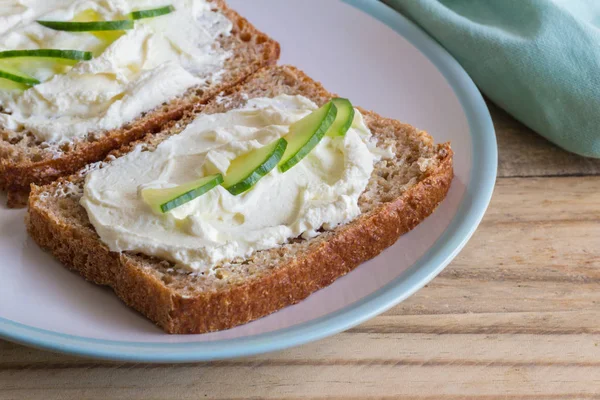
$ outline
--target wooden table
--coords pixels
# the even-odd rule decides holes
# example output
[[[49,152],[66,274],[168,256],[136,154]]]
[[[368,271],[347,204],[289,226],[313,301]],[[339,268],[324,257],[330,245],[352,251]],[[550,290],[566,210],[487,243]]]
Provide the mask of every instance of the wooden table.
[[[0,399],[199,399],[231,399],[260,398],[275,399],[338,398],[371,399],[378,398],[429,399],[600,399],[600,160],[585,159],[565,152],[547,142],[490,104],[498,136],[499,154],[499,176],[494,197],[484,220],[469,244],[443,273],[417,294],[379,317],[348,331],[315,343],[263,356],[212,363],[173,365],[153,365],[101,362],[54,354],[0,341],[0,389]]]

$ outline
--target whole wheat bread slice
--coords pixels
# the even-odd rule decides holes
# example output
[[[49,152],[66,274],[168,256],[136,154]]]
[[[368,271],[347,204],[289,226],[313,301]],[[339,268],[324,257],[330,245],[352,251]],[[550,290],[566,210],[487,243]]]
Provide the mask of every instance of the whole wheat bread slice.
[[[101,160],[111,151],[125,144],[143,137],[149,132],[159,132],[164,124],[181,118],[187,110],[191,109],[194,105],[204,103],[219,92],[240,82],[265,65],[274,65],[279,57],[280,49],[278,43],[259,31],[244,18],[228,7],[224,0],[212,0],[216,8],[232,21],[233,28],[230,36],[219,38],[219,45],[224,49],[233,53],[224,66],[225,72],[219,82],[204,88],[193,88],[181,96],[145,114],[123,127],[107,132],[90,132],[83,140],[59,146],[40,142],[31,133],[10,131],[0,128],[0,189],[8,192],[8,207],[25,206],[31,183],[44,184],[51,182],[61,176],[72,174],[89,163]]]
[[[100,240],[89,221],[86,212],[79,204],[84,177],[89,168],[73,176],[43,187],[34,186],[30,197],[27,221],[28,231],[37,243],[52,253],[69,268],[80,273],[84,278],[97,284],[110,286],[123,301],[146,316],[169,333],[200,333],[225,329],[251,321],[298,302],[317,290],[326,286],[391,245],[404,233],[413,228],[433,211],[446,195],[453,177],[452,152],[448,144],[435,145],[427,133],[368,111],[361,110],[367,124],[378,139],[378,146],[393,146],[396,158],[381,161],[377,164],[366,189],[359,199],[362,214],[351,222],[309,240],[296,240],[277,248],[257,252],[247,259],[234,260],[219,266],[214,275],[202,275],[177,272],[169,262],[137,254],[111,252]],[[214,113],[236,108],[250,98],[275,96],[279,94],[301,94],[321,105],[333,96],[295,67],[281,66],[264,68],[245,82],[198,108],[195,112]],[[104,164],[98,164],[92,168],[101,167],[143,142],[146,151],[150,151],[164,139],[181,131],[195,114],[190,112],[181,122],[174,124],[168,129],[110,155]]]

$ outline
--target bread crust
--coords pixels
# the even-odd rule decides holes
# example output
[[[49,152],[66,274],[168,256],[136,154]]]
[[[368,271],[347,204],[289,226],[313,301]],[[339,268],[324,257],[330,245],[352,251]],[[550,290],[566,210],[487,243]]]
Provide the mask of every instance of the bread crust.
[[[168,104],[146,114],[124,127],[104,133],[98,140],[78,142],[76,151],[65,152],[59,158],[46,158],[36,161],[24,156],[19,162],[8,158],[0,159],[0,189],[7,191],[7,207],[12,208],[25,207],[31,184],[44,185],[64,176],[72,174],[90,163],[101,160],[110,152],[128,143],[142,138],[149,133],[158,132],[166,124],[180,118],[199,104],[205,103],[220,92],[238,84],[262,67],[276,64],[280,54],[280,44],[258,30],[244,18],[228,7],[224,0],[213,0],[213,3],[233,22],[233,34],[240,37],[246,46],[256,45],[261,47],[261,56],[242,66],[236,66],[236,72],[222,83],[201,92],[192,90],[182,97],[174,100]],[[0,149],[7,153],[18,151],[14,145],[0,139]]]
[[[167,332],[180,334],[199,333],[228,329],[267,315],[302,300],[317,290],[327,286],[362,263],[376,256],[432,213],[447,194],[453,177],[452,152],[449,144],[433,145],[430,137],[423,133],[421,137],[427,146],[433,146],[437,164],[401,195],[379,205],[347,224],[337,228],[324,240],[315,240],[286,264],[255,276],[250,276],[242,282],[187,295],[182,294],[168,287],[167,283],[134,255],[111,252],[99,239],[89,222],[83,225],[58,217],[43,206],[43,196],[48,193],[48,188],[34,186],[29,201],[27,227],[32,238],[42,247],[47,249],[67,267],[81,274],[84,278],[97,284],[110,286],[125,303],[143,314]],[[291,74],[305,85],[311,83],[319,102],[329,95],[321,86],[293,67],[277,67],[280,77]],[[368,111],[361,111],[372,130],[376,129],[376,124],[397,130],[407,126]],[[257,80],[268,74],[258,74]]]

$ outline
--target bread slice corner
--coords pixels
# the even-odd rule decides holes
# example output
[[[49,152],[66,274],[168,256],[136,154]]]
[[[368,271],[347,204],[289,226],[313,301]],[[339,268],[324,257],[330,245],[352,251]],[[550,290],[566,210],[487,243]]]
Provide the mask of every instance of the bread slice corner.
[[[232,21],[233,27],[230,36],[220,38],[219,43],[224,49],[232,52],[232,56],[225,63],[225,72],[219,82],[202,89],[194,88],[157,108],[142,115],[130,123],[117,129],[106,132],[90,132],[84,139],[61,145],[49,145],[38,140],[31,133],[11,131],[0,127],[0,189],[7,192],[8,207],[14,208],[26,206],[31,184],[43,185],[75,172],[90,163],[101,160],[111,151],[143,137],[149,132],[159,132],[165,124],[179,119],[190,109],[206,102],[216,94],[242,81],[262,67],[275,64],[279,58],[280,46],[277,42],[258,30],[244,18],[228,7],[224,0],[211,0],[215,8]]]
[[[264,316],[298,302],[377,255],[431,214],[446,195],[453,177],[452,152],[449,144],[435,144],[428,134],[413,127],[378,115],[372,111],[361,110],[367,124],[382,146],[393,146],[395,158],[377,163],[366,189],[359,199],[361,215],[349,223],[309,240],[295,240],[276,248],[257,252],[247,259],[233,260],[217,267],[215,274],[205,275],[178,272],[170,262],[140,254],[111,252],[100,240],[89,221],[85,210],[79,204],[86,169],[46,186],[33,186],[27,217],[27,228],[30,235],[40,246],[49,251],[66,266],[96,284],[110,286],[124,303],[140,312],[170,334],[200,333],[228,329]],[[210,113],[222,112],[238,107],[250,98],[294,94],[304,95],[321,106],[333,96],[321,86],[293,66],[265,67],[248,80],[207,103],[197,112]],[[179,132],[196,114],[190,113],[180,122],[159,133],[111,154],[105,164],[140,144],[150,151],[163,140]],[[90,168],[102,168],[101,163]]]

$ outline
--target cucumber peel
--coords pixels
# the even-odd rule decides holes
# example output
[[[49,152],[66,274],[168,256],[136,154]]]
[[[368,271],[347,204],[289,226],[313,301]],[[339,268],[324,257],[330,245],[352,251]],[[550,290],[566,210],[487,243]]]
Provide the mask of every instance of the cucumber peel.
[[[25,57],[48,58],[53,58],[57,60],[84,61],[91,60],[93,56],[91,52],[75,50],[45,49],[34,49],[30,50],[16,50],[0,51],[0,59]]]
[[[52,70],[56,73],[64,72],[66,68],[70,68],[79,61],[84,61],[91,60],[93,56],[91,52],[75,50],[47,49],[31,49],[27,50],[14,50],[0,51],[0,70],[4,73],[2,77],[11,81],[27,85],[34,85],[46,80],[49,76],[41,76],[37,73],[39,68]],[[16,89],[14,85],[7,86],[2,84],[2,89]]]
[[[349,129],[352,125],[354,117],[355,112],[353,107],[351,103],[348,99],[342,98],[335,98],[331,100],[337,109],[336,119],[327,132],[327,136],[335,137],[338,136],[344,136]]]
[[[306,156],[320,142],[336,119],[337,113],[337,109],[334,103],[330,101],[320,108],[291,125],[288,134],[284,137],[288,142],[287,148],[279,163],[279,171],[285,172],[294,166]]]
[[[94,10],[87,10],[76,17],[74,21],[57,21],[37,20],[38,23],[48,28],[61,31],[76,32],[94,32],[117,31],[129,30],[134,28],[134,21],[137,20],[156,17],[168,14],[176,10],[172,5],[152,9],[135,11],[129,14],[129,18],[121,20],[105,21],[99,20],[98,15]],[[84,19],[90,19],[87,21]]]
[[[38,23],[48,28],[60,31],[77,32],[87,32],[110,31],[129,30],[134,28],[134,21],[130,19],[124,19],[126,20],[102,21],[91,21],[87,22],[67,21],[47,21],[37,20]]]
[[[40,83],[40,81],[34,78],[21,73],[17,71],[8,70],[4,69],[0,69],[0,78],[6,79],[14,82],[30,86],[31,85],[35,85]]]
[[[106,47],[107,47],[123,35],[126,32],[122,30],[118,30],[116,31],[101,31],[89,32],[105,43],[103,47],[96,53],[99,54],[104,51]],[[72,22],[95,22],[102,21],[102,15],[98,12],[92,9],[86,9],[76,15]]]
[[[172,5],[166,6],[154,9],[134,11],[130,15],[132,20],[137,20],[156,17],[168,14],[176,10]]]
[[[141,194],[144,201],[157,213],[161,214],[166,213],[206,193],[223,182],[223,178],[221,174],[215,174],[171,188],[148,188],[142,189]]]
[[[252,187],[263,177],[276,167],[286,150],[288,143],[283,137],[269,144],[260,148],[255,149],[238,157],[232,161],[228,169],[222,186],[234,195],[238,195],[248,190]]]

